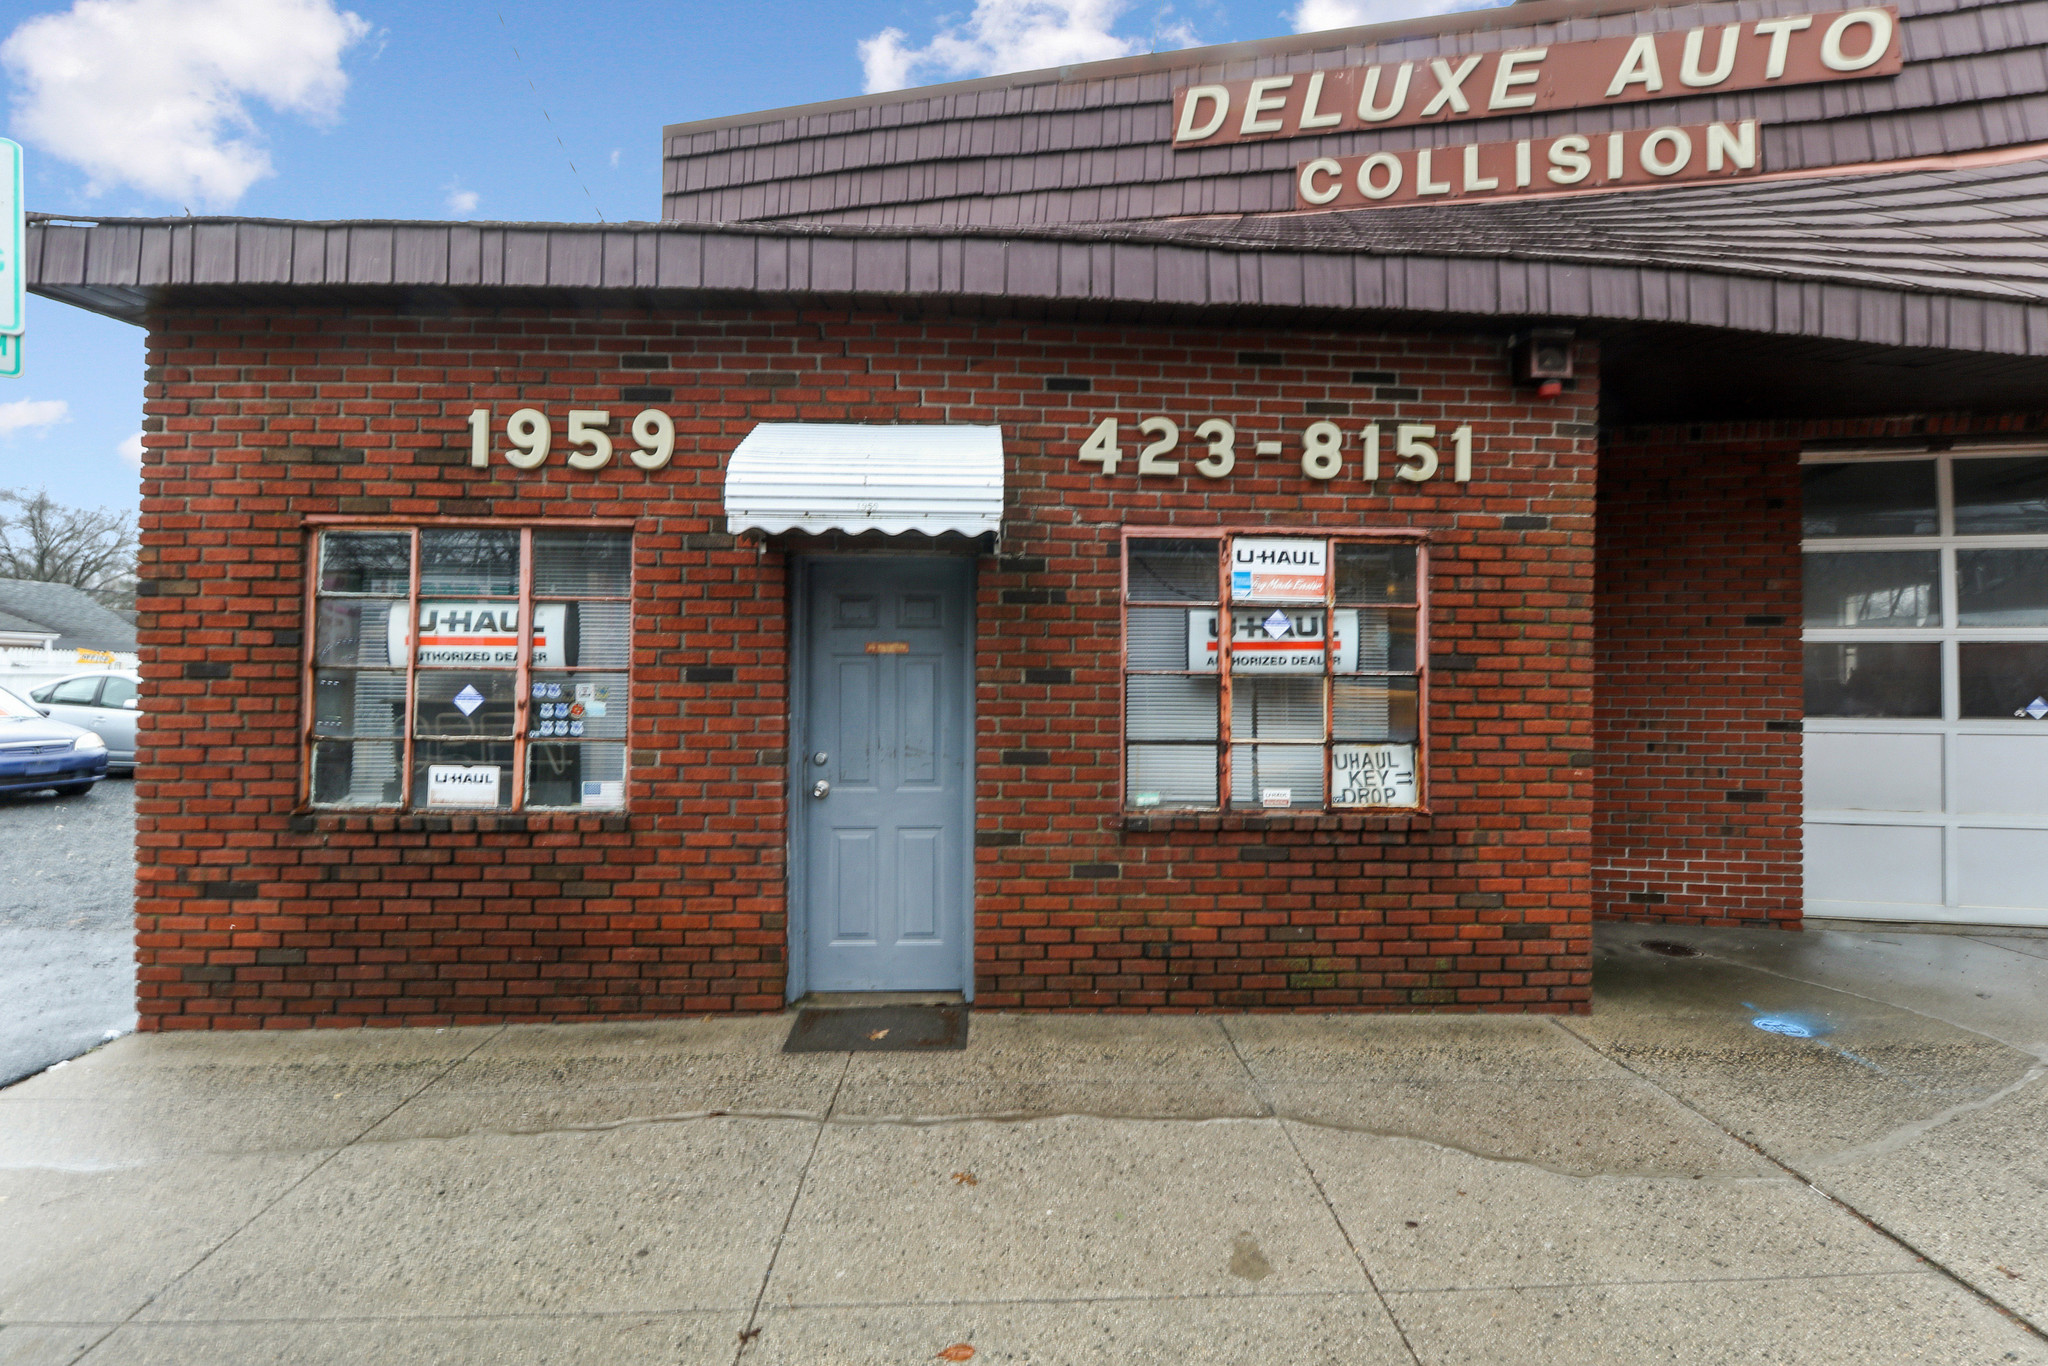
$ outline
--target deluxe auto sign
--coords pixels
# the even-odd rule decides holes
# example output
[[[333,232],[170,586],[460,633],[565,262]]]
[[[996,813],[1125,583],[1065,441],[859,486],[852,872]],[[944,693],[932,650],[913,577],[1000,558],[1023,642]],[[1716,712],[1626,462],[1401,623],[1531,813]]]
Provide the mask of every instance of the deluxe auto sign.
[[[1182,88],[1175,96],[1173,146],[1182,151],[1246,142],[1521,116],[1563,110],[1896,75],[1903,64],[1897,9],[1885,6],[1777,17],[1662,32],[1280,75]],[[1729,177],[1759,173],[1756,124],[1747,120],[1487,142],[1456,142],[1345,158],[1319,157],[1295,168],[1299,208],[1333,208]]]

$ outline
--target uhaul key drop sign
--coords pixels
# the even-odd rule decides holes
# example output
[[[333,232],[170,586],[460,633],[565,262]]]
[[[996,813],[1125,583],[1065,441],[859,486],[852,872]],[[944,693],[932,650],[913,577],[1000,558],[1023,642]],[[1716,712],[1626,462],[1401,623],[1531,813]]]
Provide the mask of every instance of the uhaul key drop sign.
[[[1232,543],[1231,590],[1232,599],[1274,602],[1310,602],[1320,604],[1327,600],[1330,570],[1329,543],[1320,539],[1241,538]]]
[[[421,665],[514,668],[518,662],[519,612],[517,603],[425,601],[419,607],[420,636],[417,662]],[[566,657],[567,604],[538,604],[534,610],[532,665],[557,668],[574,662]],[[407,621],[403,613],[393,612],[389,619],[388,635],[389,663],[399,667],[406,663]]]

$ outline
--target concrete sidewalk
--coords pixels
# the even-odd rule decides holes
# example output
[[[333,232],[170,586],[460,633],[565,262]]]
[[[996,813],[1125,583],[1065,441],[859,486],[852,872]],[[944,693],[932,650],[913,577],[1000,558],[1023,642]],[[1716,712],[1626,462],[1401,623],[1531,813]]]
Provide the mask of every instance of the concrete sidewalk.
[[[1591,1018],[1236,1016],[1131,1018],[976,1015],[967,1051],[933,1055],[781,1055],[787,1017],[650,1024],[127,1038],[0,1094],[0,1363],[925,1363],[959,1343],[979,1362],[1510,1363],[2048,1363],[2048,941],[1875,933],[1787,935],[1603,926],[1596,1007]],[[1664,957],[1640,947],[1652,938],[1698,947],[1697,957]]]

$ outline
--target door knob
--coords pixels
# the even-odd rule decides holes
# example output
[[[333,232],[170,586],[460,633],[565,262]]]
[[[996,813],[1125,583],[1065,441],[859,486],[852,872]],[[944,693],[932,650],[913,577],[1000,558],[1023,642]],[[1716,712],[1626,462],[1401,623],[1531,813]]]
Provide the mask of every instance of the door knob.
[[[828,795],[830,788],[829,781],[820,778],[812,785],[811,794],[814,798],[822,798]]]

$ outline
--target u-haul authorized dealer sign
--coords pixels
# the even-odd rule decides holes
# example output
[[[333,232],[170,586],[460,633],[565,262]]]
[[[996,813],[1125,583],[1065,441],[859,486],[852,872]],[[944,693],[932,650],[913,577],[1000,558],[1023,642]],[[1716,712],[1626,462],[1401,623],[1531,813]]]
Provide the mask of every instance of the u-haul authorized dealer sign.
[[[516,667],[520,627],[518,603],[425,601],[420,604],[418,665],[440,666]],[[567,604],[538,604],[534,609],[531,664],[540,667],[562,667],[568,663],[566,646]],[[388,624],[389,663],[400,667],[406,663],[408,623],[403,613],[392,613]]]

